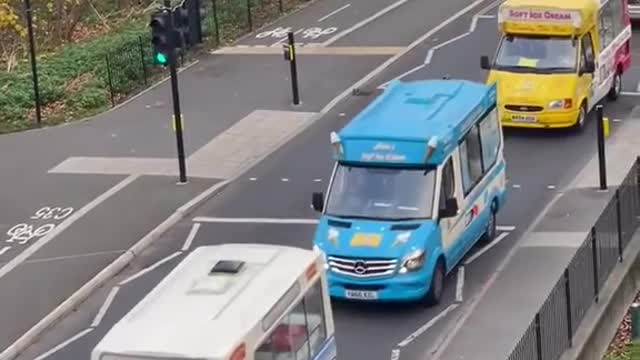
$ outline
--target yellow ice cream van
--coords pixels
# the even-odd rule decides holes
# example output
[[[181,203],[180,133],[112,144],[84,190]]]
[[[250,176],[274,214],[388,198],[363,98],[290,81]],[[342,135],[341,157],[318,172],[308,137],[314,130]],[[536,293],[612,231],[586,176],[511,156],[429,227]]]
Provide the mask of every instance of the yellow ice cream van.
[[[588,112],[602,99],[606,96],[613,100],[621,93],[621,77],[630,66],[631,53],[630,48],[631,26],[626,0],[507,0],[499,7],[498,28],[502,36],[492,62],[487,56],[481,56],[481,67],[489,71],[487,84],[497,82],[499,116],[504,127],[549,128],[583,127]]]

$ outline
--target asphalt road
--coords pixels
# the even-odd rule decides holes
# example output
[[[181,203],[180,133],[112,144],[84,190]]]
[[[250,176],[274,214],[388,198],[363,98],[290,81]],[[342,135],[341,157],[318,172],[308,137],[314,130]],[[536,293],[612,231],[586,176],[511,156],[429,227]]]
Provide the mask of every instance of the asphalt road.
[[[505,148],[511,197],[498,219],[500,225],[511,227],[502,241],[479,257],[473,256],[480,248],[468,257],[465,272],[462,303],[455,303],[456,271],[448,277],[445,300],[441,306],[427,309],[412,306],[386,307],[334,302],[340,358],[350,359],[425,359],[437,343],[452,316],[466,305],[465,299],[473,298],[509,249],[519,240],[521,233],[557,191],[570,181],[595,151],[595,125],[592,120],[583,133],[524,131],[507,131]],[[311,192],[325,190],[331,167],[328,133],[342,126],[374,98],[375,94],[353,97],[341,103],[322,119],[257,165],[218,196],[200,207],[192,217],[243,217],[314,218],[318,216],[309,208]],[[154,286],[181,259],[182,253],[147,274],[129,283],[123,284],[104,316],[92,329],[90,325],[113,287],[138,271],[181,250],[192,226],[192,221],[183,221],[162,237],[132,268],[121,274],[102,290],[96,293],[75,312],[53,329],[24,355],[23,359],[33,359],[62,343],[62,348],[49,354],[49,359],[84,359],[106,331]],[[487,17],[478,20],[469,35],[433,52],[428,65],[408,75],[404,79],[448,76],[482,81],[484,74],[479,68],[479,55],[493,53],[497,38],[495,19]],[[229,242],[248,242],[275,243],[311,247],[312,225],[223,224],[203,222],[191,246]],[[424,63],[430,48],[469,31],[472,19],[467,17],[451,24],[389,68],[370,88],[374,88]],[[605,112],[612,119],[621,119],[629,114],[636,101],[634,96],[624,96],[615,103],[606,104]],[[624,81],[625,91],[635,91],[640,73],[634,69]],[[73,342],[65,343],[76,334],[83,335]],[[397,345],[405,339],[413,339],[404,346]],[[612,122],[612,131],[616,131],[616,123]],[[445,309],[452,309],[445,315],[441,315]]]

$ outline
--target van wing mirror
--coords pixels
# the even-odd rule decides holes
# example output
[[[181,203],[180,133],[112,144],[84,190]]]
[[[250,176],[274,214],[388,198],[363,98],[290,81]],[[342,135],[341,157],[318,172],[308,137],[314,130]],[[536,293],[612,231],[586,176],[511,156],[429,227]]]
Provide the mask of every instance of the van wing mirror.
[[[445,200],[445,205],[444,209],[440,209],[439,217],[442,218],[448,218],[453,217],[457,215],[459,209],[458,205],[457,200],[456,198],[449,198]]]
[[[484,55],[480,57],[480,64],[481,68],[485,70],[489,70],[491,66],[490,67],[489,57]]]
[[[323,210],[324,206],[324,194],[321,192],[314,192],[312,195],[312,206],[315,211],[320,212]]]

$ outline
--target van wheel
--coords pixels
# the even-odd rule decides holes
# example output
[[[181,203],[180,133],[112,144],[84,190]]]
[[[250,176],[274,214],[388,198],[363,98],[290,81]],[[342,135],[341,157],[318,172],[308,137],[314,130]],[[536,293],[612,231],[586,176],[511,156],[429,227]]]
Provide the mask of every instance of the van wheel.
[[[436,264],[431,281],[429,289],[422,301],[425,306],[434,306],[439,304],[441,300],[444,286],[445,274],[445,268],[443,260],[439,259]]]
[[[611,88],[607,95],[609,100],[613,101],[617,99],[619,96],[622,90],[622,85],[621,76],[620,72],[616,72],[615,76],[614,76]]]
[[[492,205],[489,220],[485,232],[481,238],[480,241],[482,245],[486,245],[495,239],[497,235],[497,231],[496,214],[495,206]]]
[[[580,108],[580,110],[578,114],[574,128],[577,131],[581,131],[584,129],[587,116],[586,106],[587,105],[583,102]]]

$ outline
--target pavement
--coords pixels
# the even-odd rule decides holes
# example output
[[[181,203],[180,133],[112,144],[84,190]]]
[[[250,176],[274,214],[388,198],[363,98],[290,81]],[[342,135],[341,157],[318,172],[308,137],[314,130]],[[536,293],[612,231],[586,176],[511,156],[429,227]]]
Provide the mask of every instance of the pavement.
[[[298,59],[301,105],[292,106],[288,65],[274,48],[250,46],[252,37],[247,37],[235,47],[237,53],[216,52],[181,70],[179,80],[185,132],[188,184],[177,184],[177,165],[174,134],[171,123],[170,89],[166,81],[133,98],[125,104],[87,121],[2,136],[0,140],[0,161],[5,169],[0,176],[4,190],[0,196],[0,233],[6,236],[0,247],[0,325],[0,351],[7,348],[101,271],[141,239],[158,235],[153,229],[175,214],[193,199],[204,194],[214,195],[216,190],[259,162],[308,127],[332,122],[332,114],[319,119],[320,112],[340,94],[386,60],[404,50],[419,29],[389,24],[387,32],[399,39],[395,46],[362,46],[358,37],[387,17],[419,10],[428,13],[420,22],[421,32],[431,29],[470,4],[471,0],[456,0],[436,5],[417,0],[344,2],[325,0],[315,3],[274,25],[293,26],[301,39],[323,41],[322,45],[300,48]],[[329,33],[325,31],[297,32],[310,27],[337,28]],[[313,135],[312,149],[323,149],[325,144]],[[264,208],[271,208],[262,199],[254,198]],[[262,34],[257,44],[270,44]],[[267,27],[256,32],[255,36],[271,29]],[[256,196],[271,191],[262,189]],[[299,144],[297,137],[289,144]]]
[[[227,186],[222,192],[199,207],[190,217],[178,223],[156,241],[127,269],[114,278],[19,357],[25,359],[84,359],[107,330],[130,309],[191,249],[200,245],[234,242],[276,243],[311,248],[313,225],[268,223],[270,218],[317,218],[309,205],[311,192],[325,190],[332,165],[328,134],[342,126],[373,99],[383,84],[395,78],[437,78],[445,76],[483,81],[485,75],[479,67],[479,55],[492,53],[497,43],[495,8],[478,8],[460,17],[422,41],[363,88],[369,91],[340,102],[318,120],[312,122],[297,136],[288,141]],[[595,124],[591,120],[583,133],[531,131],[508,131],[504,134],[510,189],[509,201],[498,217],[501,234],[496,242],[486,248],[474,249],[458,268],[448,276],[444,302],[437,307],[353,305],[339,302],[333,303],[339,356],[348,359],[425,359],[437,349],[445,334],[474,297],[479,294],[510,250],[517,246],[523,232],[556,194],[569,184],[595,152]],[[623,80],[626,94],[615,103],[606,104],[605,112],[612,120],[613,135],[635,105],[640,72],[634,70]],[[376,20],[342,37],[338,42],[346,42],[374,31],[388,16],[412,18],[422,1],[408,1],[391,10]],[[366,45],[403,46],[414,33],[407,20],[390,24],[387,31],[396,33],[398,43],[371,42]],[[354,71],[366,72],[365,64],[347,58],[345,68],[340,70],[334,65],[317,80],[321,83],[335,71],[343,71],[343,77]],[[441,22],[449,16],[432,2],[422,16],[436,16]],[[556,257],[543,259],[551,269],[563,261],[561,253]],[[462,9],[468,2],[446,2],[442,9]],[[261,51],[269,52],[268,45],[248,56],[262,60]],[[437,24],[422,21],[423,32]],[[222,61],[231,55],[217,53],[213,58]],[[528,273],[519,273],[515,280],[523,282]],[[318,108],[308,107],[303,111],[316,112]],[[382,62],[381,57],[371,62]]]

